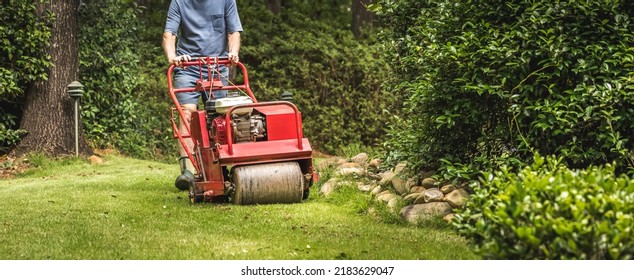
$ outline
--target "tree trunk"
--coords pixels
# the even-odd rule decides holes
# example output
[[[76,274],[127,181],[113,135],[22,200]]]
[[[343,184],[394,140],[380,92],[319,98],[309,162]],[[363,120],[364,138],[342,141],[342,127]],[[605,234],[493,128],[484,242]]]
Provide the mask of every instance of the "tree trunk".
[[[352,5],[352,31],[355,37],[359,38],[358,37],[362,35],[361,27],[365,24],[371,24],[373,20],[373,14],[367,9],[367,5],[369,5],[372,0],[353,0]]]
[[[48,80],[35,82],[27,89],[25,97],[25,106],[22,119],[19,127],[25,129],[28,133],[21,141],[15,150],[15,154],[22,154],[34,151],[42,152],[52,156],[75,153],[74,119],[74,102],[67,92],[67,85],[77,79],[79,62],[78,53],[78,9],[80,0],[51,0],[38,4],[40,9],[50,11],[56,16],[51,31],[51,43],[47,51],[54,66],[48,69]],[[84,155],[93,153],[83,138],[82,124],[80,120],[79,152]]]
[[[276,15],[280,13],[282,5],[282,0],[268,0],[268,7],[271,12]]]

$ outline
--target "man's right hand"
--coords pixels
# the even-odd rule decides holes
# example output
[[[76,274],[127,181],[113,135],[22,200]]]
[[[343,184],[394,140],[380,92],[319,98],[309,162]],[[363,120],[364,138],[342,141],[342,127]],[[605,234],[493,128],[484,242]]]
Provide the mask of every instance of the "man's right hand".
[[[169,61],[170,65],[174,65],[180,67],[182,67],[182,63],[185,62],[192,60],[190,59],[192,58],[188,55],[180,55],[182,56],[177,56],[169,59]]]

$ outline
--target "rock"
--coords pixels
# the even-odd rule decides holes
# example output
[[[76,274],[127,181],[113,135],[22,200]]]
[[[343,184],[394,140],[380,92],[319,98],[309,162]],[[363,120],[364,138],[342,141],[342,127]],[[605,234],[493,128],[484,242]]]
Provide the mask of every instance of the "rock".
[[[374,188],[371,192],[373,195],[379,195],[377,194],[381,193],[382,189],[381,186],[378,186]]]
[[[395,175],[396,174],[390,171],[388,171],[381,174],[381,179],[379,184],[382,186],[386,186],[390,183],[392,179]]]
[[[374,158],[376,159],[373,159],[368,163],[368,167],[376,169],[378,169],[381,163],[381,160],[377,158]]]
[[[431,189],[428,189],[422,192],[420,196],[422,196],[425,203],[434,202],[442,202],[444,197],[444,195],[439,189],[435,188]]]
[[[407,180],[406,184],[408,191],[411,190],[412,187],[417,185],[418,183],[418,178],[412,177]]]
[[[380,181],[382,177],[381,176],[381,175],[375,173],[369,170],[366,170],[366,172],[365,176],[369,178],[370,179],[377,181]]]
[[[455,219],[455,215],[457,214],[454,213],[450,213],[446,215],[442,219],[449,223],[450,223]]]
[[[336,161],[336,165],[340,165],[348,162],[346,159],[340,158]]]
[[[394,197],[387,202],[387,207],[391,210],[389,211],[395,212],[396,209],[400,201],[401,200],[397,197]]]
[[[353,162],[360,164],[365,164],[368,159],[368,154],[366,153],[360,153],[349,159]]]
[[[332,178],[329,180],[321,186],[320,191],[324,196],[328,196],[329,195],[334,191],[337,184],[337,183],[336,179]]]
[[[339,170],[347,168],[362,168],[362,167],[359,163],[353,162],[346,162],[344,163],[339,165],[337,168]]]
[[[395,198],[398,198],[398,196],[394,194],[389,192],[390,191],[385,191],[378,195],[376,199],[379,201],[381,201],[386,202],[386,203]]]
[[[405,194],[409,192],[409,187],[407,186],[407,182],[404,180],[398,175],[397,175],[392,178],[391,183],[394,188],[397,192],[399,194]]]
[[[361,176],[365,173],[363,169],[361,168],[343,168],[339,170],[334,174],[341,176],[347,176],[352,175],[357,176]]]
[[[419,197],[420,193],[413,193],[406,195],[404,198],[405,201],[409,203],[413,202]]]
[[[451,213],[452,209],[448,203],[444,202],[430,202],[432,203],[420,204],[412,205],[403,207],[400,212],[400,216],[410,223],[416,224],[425,219],[437,217],[439,218]]]
[[[426,189],[427,188],[425,188],[421,186],[414,186],[410,188],[410,193],[420,193]]]
[[[457,189],[454,185],[450,184],[446,184],[448,185],[444,185],[440,190],[442,191],[442,193],[446,195],[447,194],[452,192],[453,191]]]
[[[469,197],[469,193],[466,190],[462,189],[458,189],[450,193],[445,196],[445,201],[453,207],[455,208],[459,208],[463,207],[466,203]]]
[[[89,159],[92,165],[93,164],[101,164],[103,163],[103,159],[96,155],[93,155],[89,157]]]
[[[396,174],[400,174],[404,173],[405,170],[407,166],[407,162],[402,162],[398,164],[395,167],[393,172]]]
[[[358,183],[357,188],[361,191],[366,192],[370,192],[374,187],[373,185],[367,184]]]
[[[427,189],[431,188],[435,188],[437,187],[436,184],[437,181],[434,179],[429,177],[422,180],[421,185],[422,186]]]

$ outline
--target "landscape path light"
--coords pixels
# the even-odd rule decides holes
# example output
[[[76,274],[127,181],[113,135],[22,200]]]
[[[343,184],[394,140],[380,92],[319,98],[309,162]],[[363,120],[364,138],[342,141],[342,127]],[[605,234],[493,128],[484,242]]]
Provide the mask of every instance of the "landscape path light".
[[[83,87],[84,87],[81,83],[77,81],[72,81],[67,87],[67,91],[69,95],[74,101],[75,126],[75,152],[76,156],[79,156],[79,100],[83,95],[84,92]]]

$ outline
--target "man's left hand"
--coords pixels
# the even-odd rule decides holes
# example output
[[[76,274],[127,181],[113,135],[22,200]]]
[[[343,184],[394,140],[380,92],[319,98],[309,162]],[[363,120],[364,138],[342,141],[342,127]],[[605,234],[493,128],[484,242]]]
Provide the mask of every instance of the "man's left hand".
[[[229,52],[228,55],[228,60],[231,61],[231,65],[234,65],[238,63],[239,62],[239,58],[238,54],[233,52]]]

